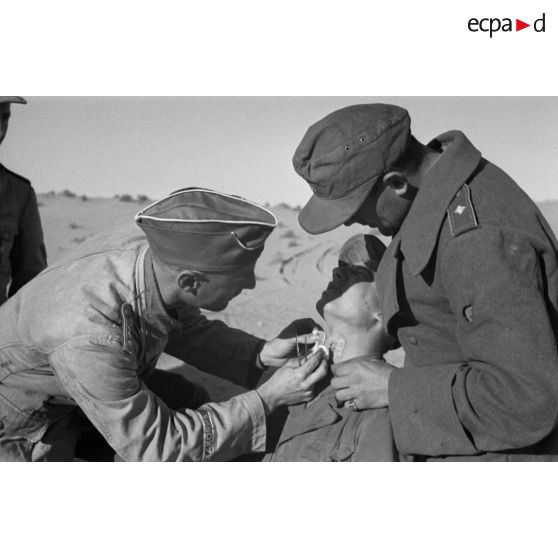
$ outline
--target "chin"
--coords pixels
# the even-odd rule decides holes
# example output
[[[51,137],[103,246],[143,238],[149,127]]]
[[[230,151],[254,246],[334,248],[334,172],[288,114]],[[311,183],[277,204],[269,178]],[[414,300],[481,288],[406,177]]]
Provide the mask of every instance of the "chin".
[[[331,318],[338,318],[343,316],[339,316],[339,312],[336,305],[332,302],[331,302],[327,304],[326,304],[323,309],[323,317],[326,322]]]
[[[213,312],[218,312],[222,311],[226,309],[230,301],[226,301],[224,302],[214,303],[205,307],[204,309]]]

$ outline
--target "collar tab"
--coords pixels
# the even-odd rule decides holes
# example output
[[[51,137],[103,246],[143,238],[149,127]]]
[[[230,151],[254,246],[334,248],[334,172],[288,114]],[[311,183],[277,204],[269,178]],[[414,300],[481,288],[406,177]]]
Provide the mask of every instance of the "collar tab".
[[[458,192],[471,176],[478,166],[482,157],[480,151],[476,149],[464,134],[459,131],[449,131],[439,136],[428,145],[435,148],[439,146],[442,152],[440,157],[425,177],[401,229],[401,248],[413,276],[419,275],[424,269],[432,256],[444,218],[449,207]],[[471,203],[471,210],[474,215],[474,210]]]

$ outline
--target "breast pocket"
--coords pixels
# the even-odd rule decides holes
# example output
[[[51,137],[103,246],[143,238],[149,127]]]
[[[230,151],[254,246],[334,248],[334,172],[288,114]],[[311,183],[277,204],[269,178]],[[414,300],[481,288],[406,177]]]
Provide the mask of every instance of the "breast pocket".
[[[19,227],[17,223],[0,223],[0,273],[9,274],[10,272],[10,255],[14,242],[15,237],[19,234]]]

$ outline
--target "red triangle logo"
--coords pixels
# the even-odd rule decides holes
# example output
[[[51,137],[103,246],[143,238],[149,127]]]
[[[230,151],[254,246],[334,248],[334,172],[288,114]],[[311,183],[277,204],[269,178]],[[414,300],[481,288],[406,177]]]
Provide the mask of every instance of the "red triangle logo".
[[[530,25],[530,24],[523,22],[522,20],[516,19],[516,31],[519,31],[524,29],[531,26]]]

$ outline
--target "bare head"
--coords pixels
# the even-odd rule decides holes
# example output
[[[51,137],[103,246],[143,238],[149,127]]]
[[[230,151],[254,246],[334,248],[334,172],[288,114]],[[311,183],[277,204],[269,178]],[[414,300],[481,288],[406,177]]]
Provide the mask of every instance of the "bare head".
[[[354,338],[364,335],[377,347],[384,348],[380,352],[387,350],[393,346],[394,340],[386,333],[382,319],[380,299],[375,280],[377,269],[385,248],[381,241],[373,235],[358,234],[350,238],[342,247],[339,256],[338,266],[332,271],[332,278],[317,304],[318,311],[324,318],[330,330],[341,332],[345,337],[350,336]]]

